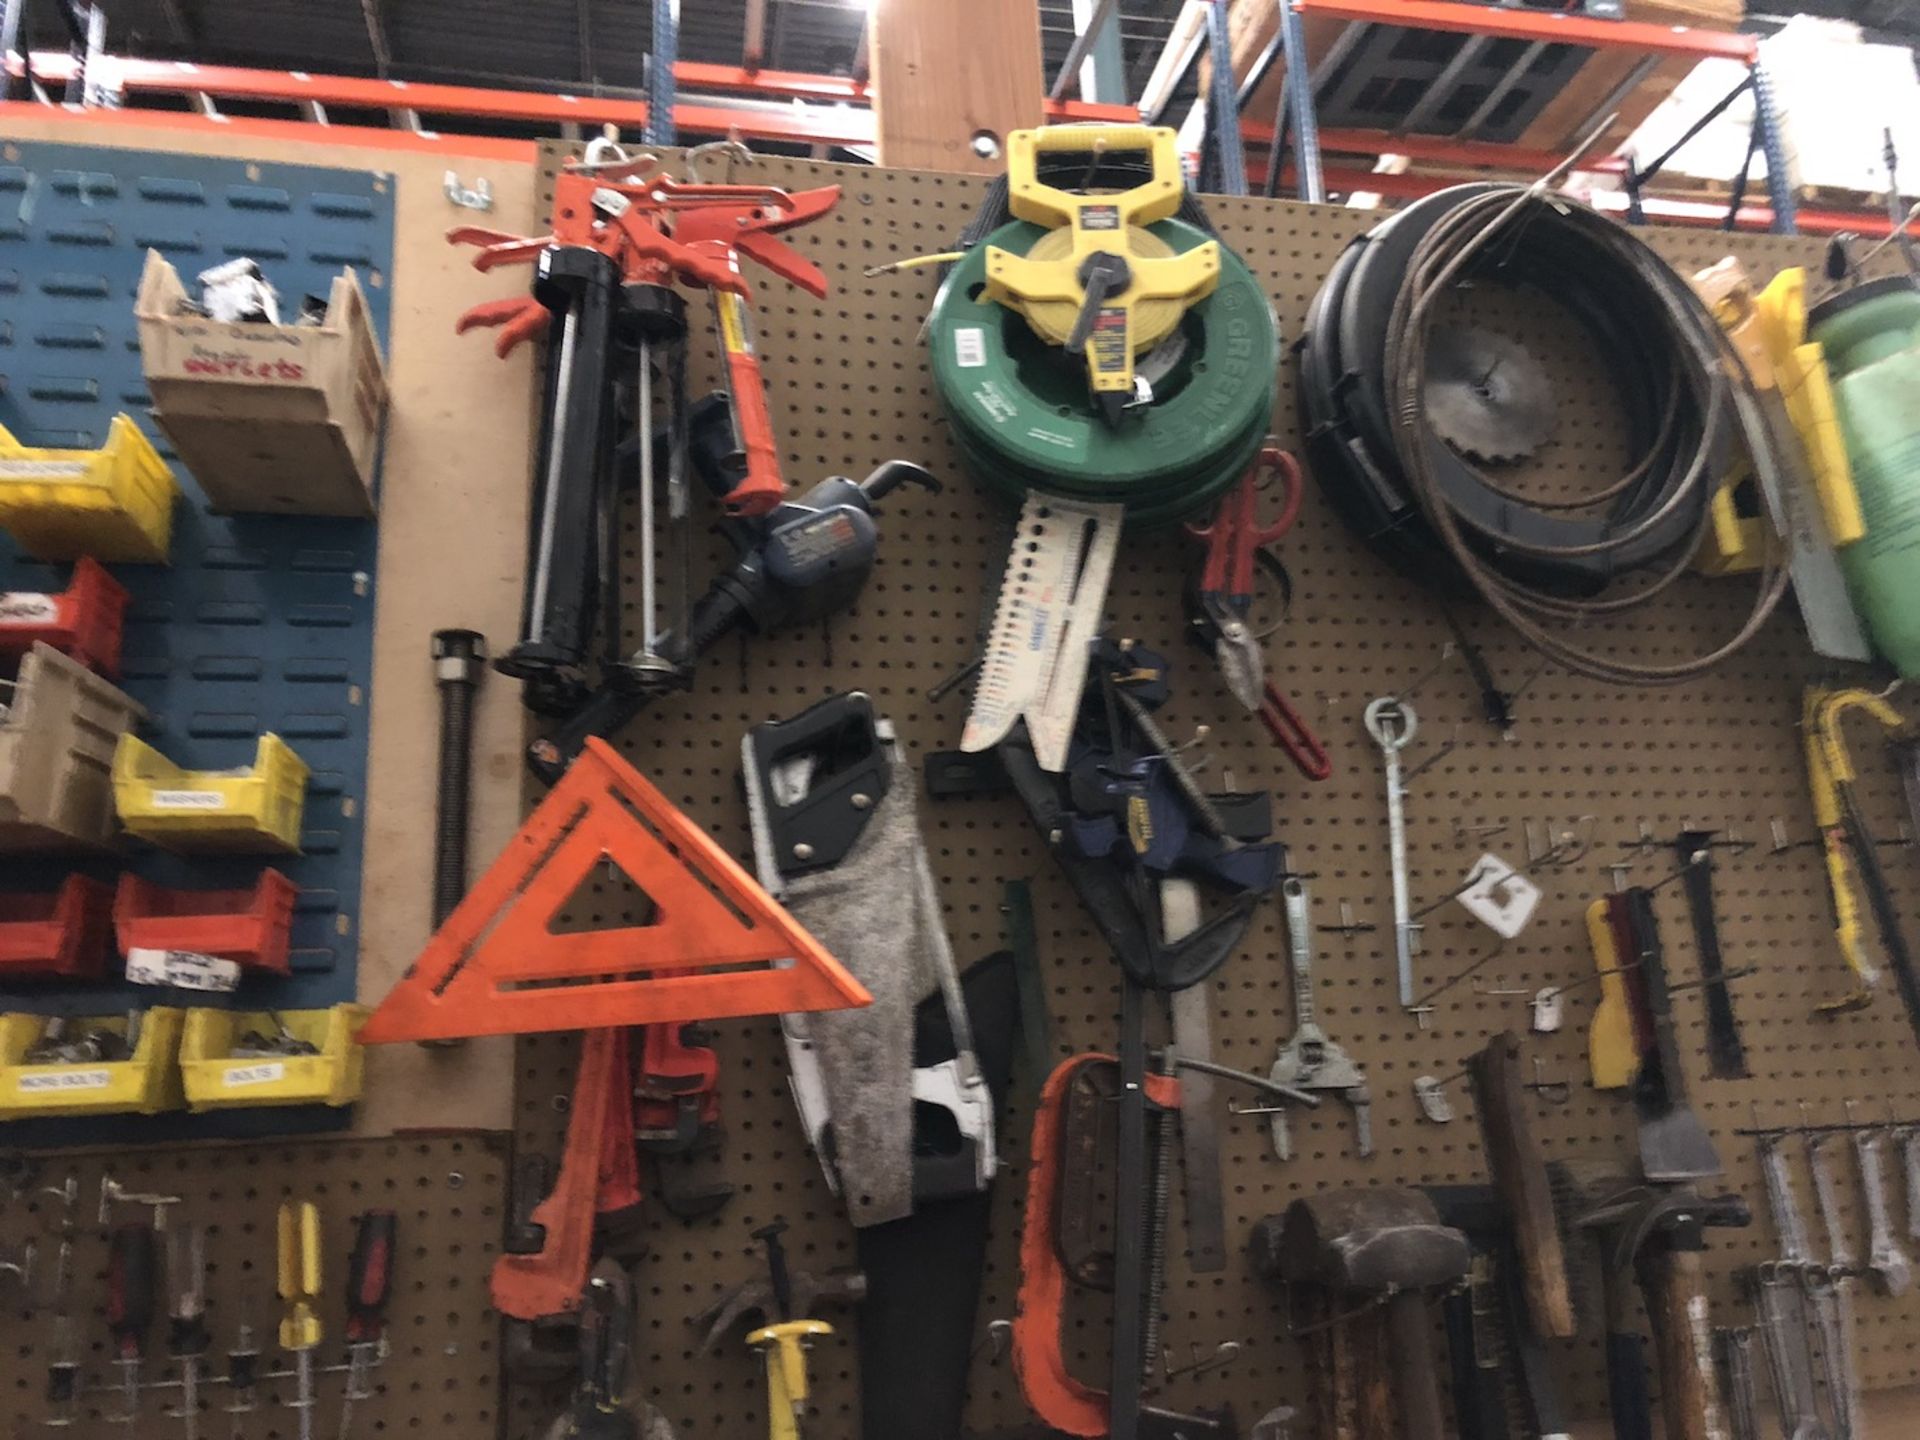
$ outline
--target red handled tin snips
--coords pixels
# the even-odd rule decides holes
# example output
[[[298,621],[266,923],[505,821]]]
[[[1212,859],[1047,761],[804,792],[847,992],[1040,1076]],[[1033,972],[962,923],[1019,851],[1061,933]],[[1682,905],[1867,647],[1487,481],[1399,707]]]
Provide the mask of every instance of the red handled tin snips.
[[[1255,713],[1276,742],[1309,780],[1325,780],[1333,768],[1324,745],[1300,713],[1265,675],[1261,638],[1251,621],[1257,572],[1263,568],[1276,577],[1285,591],[1290,589],[1285,568],[1265,547],[1287,535],[1297,518],[1303,495],[1303,476],[1295,458],[1275,443],[1266,444],[1248,470],[1223,497],[1212,521],[1204,526],[1188,525],[1188,532],[1208,544],[1196,584],[1189,584],[1187,595],[1189,634],[1196,642],[1211,649],[1224,682],[1241,705]],[[1264,523],[1259,516],[1260,495],[1270,479],[1281,487],[1282,501],[1278,517]]]

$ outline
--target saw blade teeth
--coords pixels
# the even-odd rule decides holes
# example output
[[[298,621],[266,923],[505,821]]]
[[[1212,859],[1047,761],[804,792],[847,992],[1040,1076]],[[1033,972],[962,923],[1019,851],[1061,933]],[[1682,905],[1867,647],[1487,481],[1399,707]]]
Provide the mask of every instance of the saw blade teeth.
[[[1076,645],[1083,649],[1097,633],[1125,507],[1071,501],[1039,493],[1028,494],[1008,560],[971,709],[961,740],[962,751],[982,751],[1001,741],[1024,716],[1035,736],[1036,752],[1063,753],[1084,678],[1084,657],[1063,659],[1063,651]],[[1062,731],[1058,715],[1067,698],[1054,692],[1063,675],[1072,684],[1073,696]]]
[[[1014,662],[1029,643],[1035,572],[1044,560],[1045,498],[1030,492],[1023,506],[1011,544],[969,716],[962,734],[961,749],[970,753],[986,749],[1004,739],[1028,701],[1021,667]]]

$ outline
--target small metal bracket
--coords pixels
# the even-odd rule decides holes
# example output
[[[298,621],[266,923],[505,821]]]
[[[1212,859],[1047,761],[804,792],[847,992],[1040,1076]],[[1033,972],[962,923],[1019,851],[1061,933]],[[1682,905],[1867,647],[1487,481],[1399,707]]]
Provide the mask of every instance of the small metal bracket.
[[[183,1202],[181,1196],[131,1191],[110,1175],[102,1175],[98,1209],[98,1224],[104,1228],[111,1222],[112,1208],[116,1203],[148,1207],[153,1210],[153,1228],[163,1232],[166,1227],[166,1217],[169,1207]]]
[[[1413,1081],[1414,1096],[1425,1119],[1437,1124],[1450,1123],[1454,1118],[1454,1112],[1446,1093],[1444,1082],[1429,1075],[1421,1075]]]
[[[459,207],[489,213],[494,207],[494,201],[489,182],[484,176],[478,177],[473,188],[466,188],[455,171],[449,170],[444,173],[443,191],[449,202]]]

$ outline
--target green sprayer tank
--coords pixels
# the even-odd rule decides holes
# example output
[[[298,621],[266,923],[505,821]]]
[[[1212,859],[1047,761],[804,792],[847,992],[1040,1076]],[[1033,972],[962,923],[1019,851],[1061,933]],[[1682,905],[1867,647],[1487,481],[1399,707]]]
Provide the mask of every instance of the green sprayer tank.
[[[1905,677],[1920,677],[1920,290],[1910,276],[1873,281],[1834,295],[1813,308],[1808,315],[1808,339],[1823,345],[1866,530],[1864,537],[1839,554],[1856,605],[1866,621],[1876,648]]]

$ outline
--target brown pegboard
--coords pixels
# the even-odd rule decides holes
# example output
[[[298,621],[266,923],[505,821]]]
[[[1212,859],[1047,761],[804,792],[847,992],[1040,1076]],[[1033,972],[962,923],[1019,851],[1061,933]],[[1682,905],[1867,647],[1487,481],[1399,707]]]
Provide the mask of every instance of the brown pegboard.
[[[1351,1123],[1338,1105],[1294,1120],[1295,1159],[1274,1160],[1263,1123],[1221,1115],[1230,1241],[1301,1193],[1338,1184],[1475,1181],[1485,1174],[1469,1093],[1455,1083],[1451,1126],[1421,1121],[1410,1093],[1415,1075],[1449,1076],[1498,1029],[1527,1029],[1526,992],[1592,974],[1581,912],[1623,859],[1641,884],[1669,874],[1668,854],[1623,849],[1645,830],[1666,841],[1684,824],[1720,827],[1757,847],[1718,855],[1720,924],[1729,967],[1755,969],[1736,992],[1754,1080],[1706,1079],[1700,992],[1679,996],[1695,1101],[1717,1133],[1729,1185],[1764,1209],[1751,1146],[1731,1133],[1753,1116],[1839,1118],[1844,1097],[1920,1118],[1912,1036],[1891,993],[1865,1014],[1813,1021],[1812,1004],[1842,988],[1795,730],[1802,679],[1816,672],[1789,602],[1749,649],[1708,679],[1673,691],[1620,691],[1548,669],[1482,612],[1463,612],[1498,675],[1521,695],[1518,727],[1505,740],[1480,720],[1475,689],[1457,661],[1439,665],[1449,630],[1431,597],[1364,551],[1311,488],[1301,523],[1282,548],[1296,587],[1291,616],[1267,647],[1271,673],[1327,738],[1337,770],[1324,785],[1304,782],[1228,698],[1204,657],[1180,644],[1179,581],[1194,552],[1176,535],[1128,537],[1110,598],[1111,628],[1165,651],[1178,667],[1166,728],[1180,738],[1207,724],[1210,774],[1271,789],[1295,867],[1310,874],[1317,923],[1337,924],[1343,902],[1372,933],[1316,936],[1321,1021],[1366,1067],[1375,1098],[1376,1157],[1354,1159]],[[761,159],[737,178],[845,189],[835,213],[791,237],[832,279],[823,304],[754,273],[763,364],[789,482],[797,486],[901,456],[928,464],[947,484],[939,497],[901,492],[884,506],[879,567],[858,605],[826,628],[721,647],[686,695],[657,703],[619,741],[633,762],[738,857],[750,852],[736,763],[743,730],[849,688],[870,692],[914,758],[954,744],[969,700],[965,686],[931,704],[924,691],[970,656],[983,605],[998,583],[1008,523],[958,469],[931,391],[919,328],[936,283],[930,270],[865,278],[864,267],[948,247],[985,191],[977,178]],[[686,1321],[722,1287],[759,1272],[751,1230],[778,1216],[791,1222],[796,1263],[820,1270],[853,1263],[852,1231],[822,1182],[788,1098],[777,1026],[761,1021],[716,1026],[728,1136],[725,1169],[740,1193],[719,1218],[691,1227],[656,1217],[638,1276],[642,1383],[686,1436],[759,1433],[765,1422],[759,1367],[737,1340],[701,1359]],[[1484,848],[1525,864],[1527,836],[1575,830],[1589,843],[1577,862],[1539,872],[1547,896],[1531,928],[1474,976],[1437,997],[1430,1029],[1420,1031],[1395,1003],[1382,775],[1359,719],[1367,700],[1425,676],[1414,699],[1422,719],[1408,813],[1416,905],[1447,894]],[[1031,878],[1058,1055],[1111,1045],[1116,1025],[1116,973],[1014,799],[922,803],[922,819],[956,951],[963,963],[1002,946],[1001,883]],[[1241,1270],[1196,1277],[1186,1269],[1176,1186],[1167,1336],[1178,1358],[1230,1339],[1245,1347],[1232,1367],[1168,1391],[1173,1405],[1231,1402],[1244,1419],[1305,1395],[1281,1305]],[[1586,483],[1621,466],[1612,396],[1553,313],[1491,297],[1486,320],[1521,337],[1554,379],[1557,434],[1531,468],[1539,485]],[[1265,282],[1289,341],[1338,250],[1377,217],[1338,208],[1207,198],[1223,237]],[[1263,1073],[1292,1023],[1282,920],[1270,904],[1242,951],[1212,983],[1216,1059]],[[1634,1138],[1626,1102],[1584,1084],[1589,985],[1568,996],[1565,1028],[1528,1042],[1548,1077],[1574,1081],[1570,1103],[1537,1111],[1550,1154],[1630,1157]],[[1641,652],[1675,659],[1735,626],[1752,600],[1751,580],[1687,581],[1628,630]],[[518,1106],[521,1144],[557,1152],[575,1040],[544,1036],[520,1044]],[[1028,1115],[1007,1116],[982,1319],[1012,1314]],[[1920,1379],[1911,1333],[1920,1301],[1861,1297],[1861,1369],[1870,1388]],[[1651,239],[1683,271],[1737,251],[1763,276],[1784,263],[1818,263],[1820,241],[1659,231]],[[1417,970],[1432,991],[1491,952],[1491,936],[1450,905],[1429,916]],[[820,1435],[856,1435],[854,1345],[845,1334],[814,1350]],[[970,1414],[979,1429],[1027,1416],[1011,1367],[981,1347]],[[1775,1247],[1764,1217],[1747,1233],[1712,1237],[1716,1319],[1741,1319],[1727,1276]],[[1880,833],[1899,832],[1898,787],[1870,736],[1855,740]],[[1563,1363],[1577,1413],[1603,1406],[1598,1343],[1574,1342]],[[1691,934],[1677,885],[1657,899],[1674,980],[1694,976]],[[512,1396],[512,1434],[537,1435],[556,1396],[528,1388]],[[1275,432],[1298,451],[1289,364],[1275,405]],[[1896,883],[1910,895],[1908,851],[1887,850]],[[1771,854],[1769,822],[1778,819],[1795,847]],[[1101,1376],[1096,1325],[1080,1371]],[[696,350],[705,380],[713,379],[710,343]]]
[[[320,1367],[344,1365],[344,1283],[354,1215],[379,1208],[396,1211],[397,1234],[386,1360],[373,1373],[375,1397],[354,1404],[352,1434],[486,1435],[496,1432],[501,1411],[497,1323],[487,1304],[486,1275],[499,1246],[507,1169],[506,1136],[476,1132],[378,1140],[328,1140],[156,1150],[59,1152],[36,1157],[33,1174],[8,1174],[0,1195],[0,1259],[13,1259],[29,1239],[38,1247],[30,1305],[11,1274],[0,1277],[0,1417],[9,1436],[65,1434],[76,1440],[166,1440],[186,1434],[179,1408],[178,1365],[168,1358],[164,1242],[143,1380],[139,1425],[118,1423],[122,1397],[105,1318],[108,1239],[97,1218],[102,1179],[110,1176],[131,1191],[180,1197],[166,1209],[165,1227],[199,1224],[207,1230],[207,1321],[213,1340],[202,1374],[221,1379],[240,1323],[253,1328],[262,1374],[292,1370],[293,1362],[275,1343],[282,1307],[276,1297],[276,1213],[282,1200],[313,1200],[323,1218]],[[72,1178],[75,1196],[70,1292],[84,1389],[73,1427],[63,1430],[43,1428],[64,1204],[57,1194]],[[224,1413],[231,1391],[203,1378],[199,1434],[224,1440],[291,1440],[299,1431],[292,1378],[262,1380],[257,1410],[236,1418]],[[344,1372],[323,1367],[316,1378],[315,1435],[337,1435]],[[112,1225],[149,1220],[153,1212],[134,1204],[113,1206]]]

